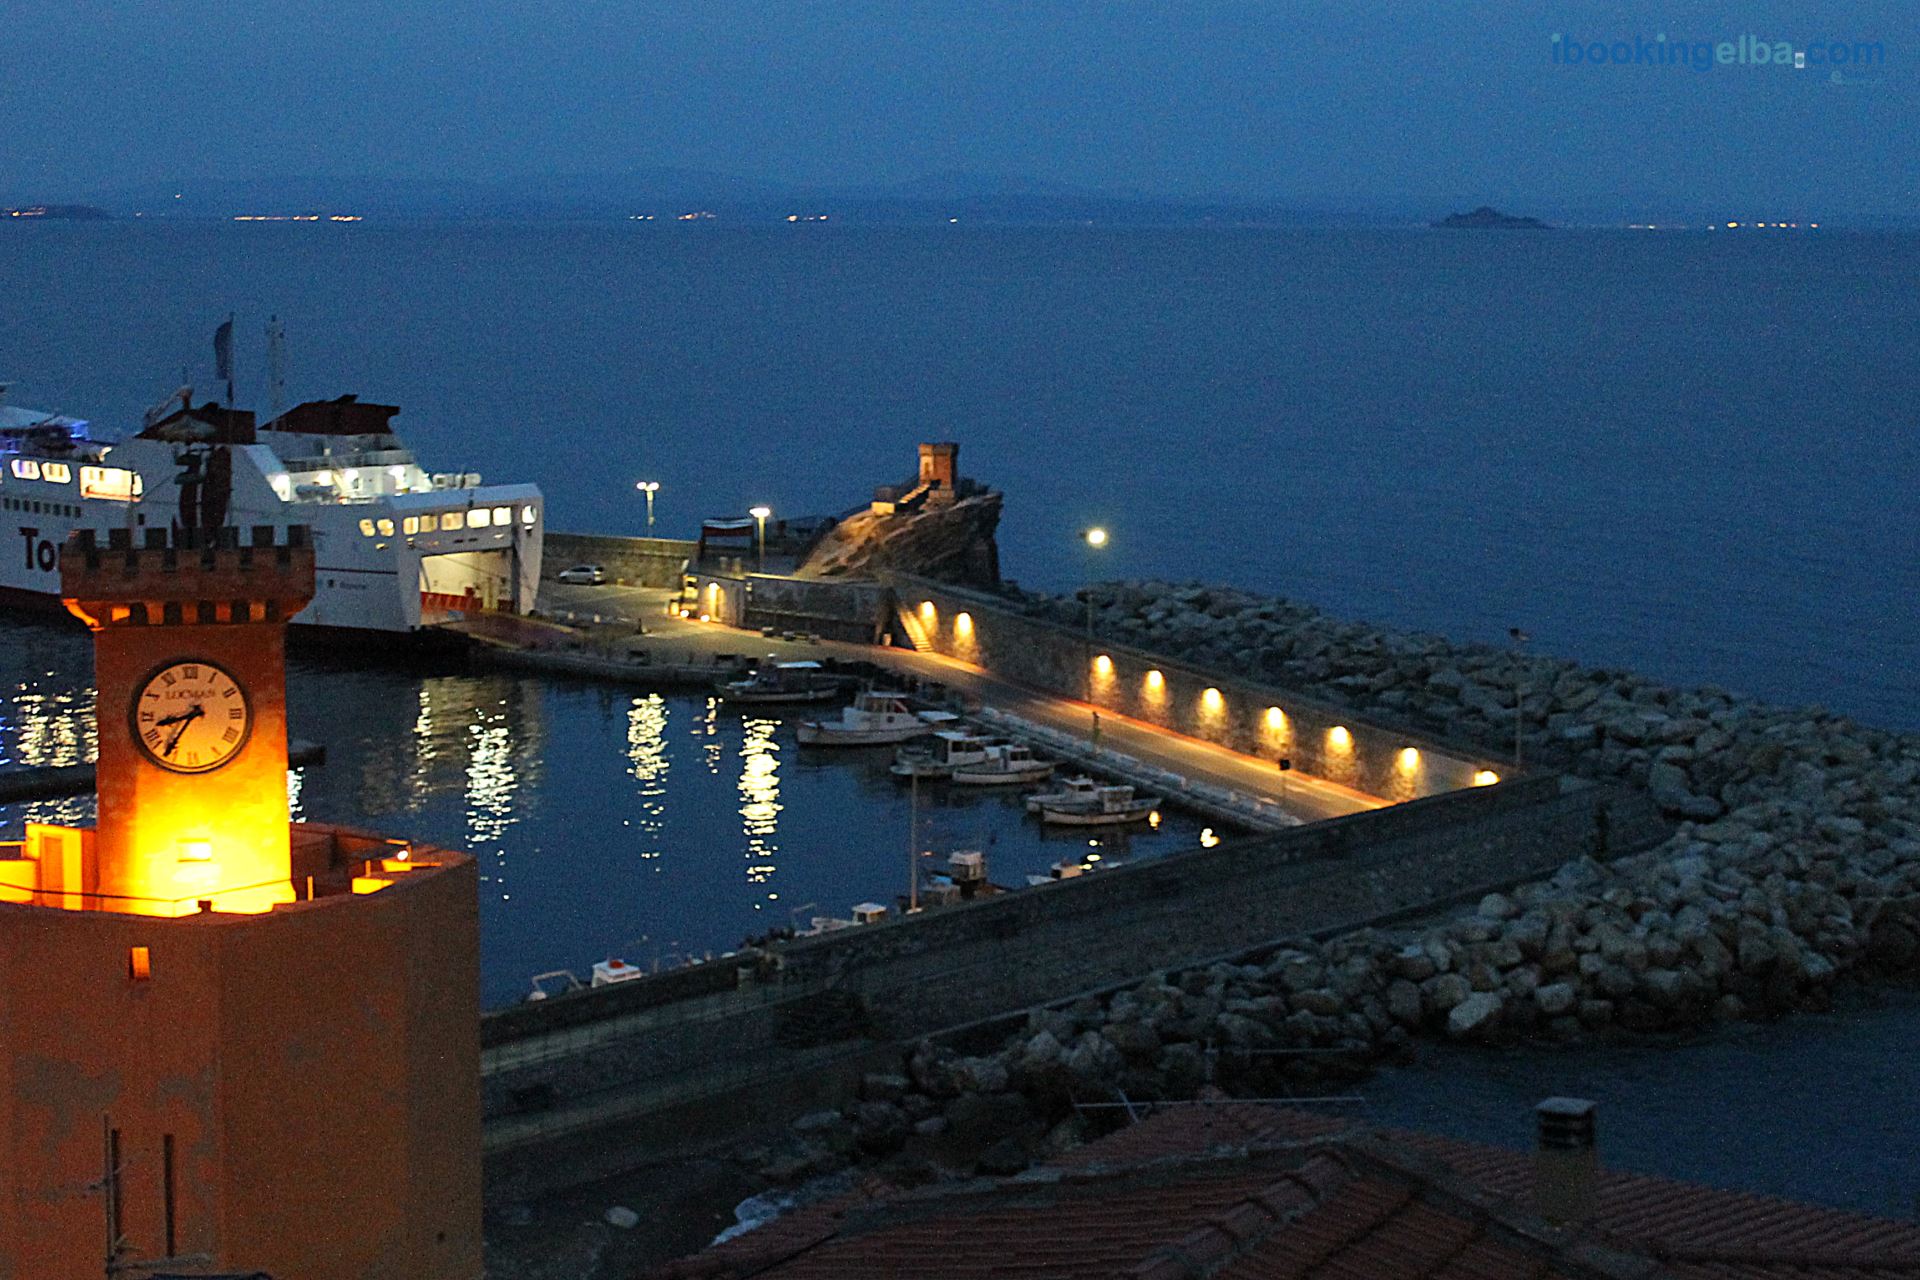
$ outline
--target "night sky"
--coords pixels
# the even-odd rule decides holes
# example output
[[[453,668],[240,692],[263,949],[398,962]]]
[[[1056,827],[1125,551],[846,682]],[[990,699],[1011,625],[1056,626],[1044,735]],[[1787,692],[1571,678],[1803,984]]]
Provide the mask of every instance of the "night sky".
[[[1532,5],[1505,0],[1410,3],[1127,4],[698,0],[659,3],[357,0],[5,0],[0,9],[6,68],[0,87],[0,197],[58,198],[155,181],[314,176],[480,180],[686,167],[751,178],[838,187],[886,186],[953,172],[1018,177],[1079,188],[1185,197],[1234,197],[1352,208],[1466,200],[1626,208],[1643,202],[1906,215],[1914,211],[1920,142],[1920,5],[1856,0]],[[1663,32],[1673,41],[1878,42],[1884,60],[1842,70],[1744,66],[1556,65],[1552,38],[1649,42]]]

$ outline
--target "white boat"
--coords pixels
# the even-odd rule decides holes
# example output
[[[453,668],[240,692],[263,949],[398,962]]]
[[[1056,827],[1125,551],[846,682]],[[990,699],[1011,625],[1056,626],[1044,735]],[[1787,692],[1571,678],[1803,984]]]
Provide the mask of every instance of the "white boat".
[[[396,407],[362,402],[351,396],[301,404],[260,426],[251,412],[193,403],[185,387],[153,412],[146,427],[118,441],[97,437],[84,419],[0,404],[0,513],[19,542],[12,554],[0,554],[0,595],[20,603],[59,608],[58,548],[72,531],[87,527],[102,535],[123,529],[135,547],[171,531],[198,530],[210,540],[259,527],[308,526],[317,561],[314,599],[293,620],[296,624],[381,633],[418,633],[479,613],[532,611],[537,598],[544,532],[541,491],[533,484],[483,485],[477,473],[428,473],[391,429]]]
[[[1043,822],[1075,826],[1107,826],[1147,820],[1160,803],[1160,797],[1136,797],[1133,786],[1124,784],[1098,786],[1090,799],[1077,795],[1066,799],[1048,797],[1041,800],[1039,810]]]
[[[1068,860],[1064,859],[1051,864],[1048,875],[1027,874],[1026,880],[1029,887],[1052,883],[1056,881],[1081,877],[1096,869],[1092,860]],[[1091,855],[1096,860],[1098,855]]]
[[[1050,776],[1055,767],[1054,762],[1038,759],[1024,744],[1008,743],[994,746],[982,761],[954,769],[951,780],[957,785],[996,786],[1034,783]]]
[[[767,662],[742,679],[722,682],[717,686],[722,696],[730,702],[759,704],[778,703],[804,703],[829,701],[842,696],[850,682],[847,678],[827,672],[817,660]]]
[[[645,971],[619,958],[611,957],[593,965],[590,986],[596,988],[638,979],[645,976]]]
[[[859,693],[851,705],[843,709],[839,719],[830,721],[803,720],[797,725],[798,741],[804,745],[873,745],[899,743],[928,732],[933,724],[956,719],[951,713],[933,712],[919,713],[910,709],[902,693],[870,690]]]
[[[1026,812],[1038,814],[1047,803],[1064,804],[1077,802],[1091,804],[1097,799],[1101,785],[1086,775],[1079,775],[1065,780],[1057,791],[1031,794],[1025,797]]]
[[[995,745],[992,740],[959,730],[935,730],[924,744],[916,743],[899,748],[889,770],[895,777],[942,779],[952,777],[958,768],[973,765],[985,760]]]

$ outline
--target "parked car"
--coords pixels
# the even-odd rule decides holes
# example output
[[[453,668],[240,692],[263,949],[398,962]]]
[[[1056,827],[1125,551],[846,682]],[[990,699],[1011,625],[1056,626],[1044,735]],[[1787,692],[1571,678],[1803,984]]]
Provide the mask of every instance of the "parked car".
[[[606,581],[604,567],[597,564],[583,564],[570,567],[559,572],[556,576],[559,582],[575,585],[603,585]]]

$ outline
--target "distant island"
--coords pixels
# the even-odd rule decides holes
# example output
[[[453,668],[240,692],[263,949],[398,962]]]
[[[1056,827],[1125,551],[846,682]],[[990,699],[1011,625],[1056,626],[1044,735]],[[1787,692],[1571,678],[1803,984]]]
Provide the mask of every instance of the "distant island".
[[[1430,225],[1437,228],[1498,229],[1550,229],[1550,225],[1536,218],[1508,215],[1487,206],[1481,206],[1471,211],[1452,214]]]
[[[1,210],[7,218],[66,220],[103,220],[111,218],[111,214],[95,206],[78,204],[42,204],[8,208]]]

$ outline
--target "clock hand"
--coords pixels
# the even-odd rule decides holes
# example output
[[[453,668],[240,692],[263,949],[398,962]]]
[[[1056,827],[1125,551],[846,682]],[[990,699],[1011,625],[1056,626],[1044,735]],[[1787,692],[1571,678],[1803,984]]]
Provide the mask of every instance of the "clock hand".
[[[154,722],[156,726],[163,726],[175,724],[193,717],[195,711],[185,711],[162,717]]]
[[[180,715],[179,722],[163,749],[163,754],[170,756],[177,747],[182,736],[193,720],[204,715],[204,711],[200,704],[195,704],[189,711]]]

